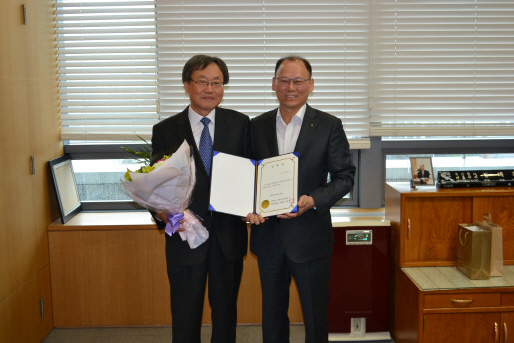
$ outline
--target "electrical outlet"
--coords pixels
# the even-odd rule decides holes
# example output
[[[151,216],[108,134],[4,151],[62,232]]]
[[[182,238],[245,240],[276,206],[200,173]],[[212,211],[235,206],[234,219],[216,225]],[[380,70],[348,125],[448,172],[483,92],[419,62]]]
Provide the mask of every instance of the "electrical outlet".
[[[361,318],[352,318],[352,328],[354,332],[360,332],[361,330]]]
[[[351,318],[351,328],[350,337],[363,337],[365,336],[366,328],[366,318]]]

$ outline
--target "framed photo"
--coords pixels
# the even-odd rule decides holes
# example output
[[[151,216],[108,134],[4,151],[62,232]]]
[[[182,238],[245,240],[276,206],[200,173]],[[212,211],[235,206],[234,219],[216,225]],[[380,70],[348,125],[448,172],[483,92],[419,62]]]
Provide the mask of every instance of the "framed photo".
[[[52,176],[62,222],[64,224],[83,209],[80,200],[73,170],[70,156],[66,155],[47,162]]]
[[[422,186],[435,185],[434,178],[434,174],[432,164],[432,157],[410,157],[413,184],[417,186]]]

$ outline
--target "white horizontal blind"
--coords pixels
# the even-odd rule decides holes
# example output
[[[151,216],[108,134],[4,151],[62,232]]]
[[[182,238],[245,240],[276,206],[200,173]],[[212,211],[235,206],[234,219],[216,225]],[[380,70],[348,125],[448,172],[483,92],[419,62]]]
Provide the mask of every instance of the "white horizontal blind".
[[[437,1],[419,0],[404,1],[398,0],[373,0],[373,82],[371,121],[371,136],[493,136],[512,135],[514,131],[514,1],[470,0],[441,0]]]
[[[309,105],[340,117],[353,148],[369,147],[369,93],[370,5],[368,1],[356,0],[297,1],[293,4],[277,0],[227,0],[219,1],[195,0],[185,1],[157,0],[159,84],[161,119],[184,110],[189,101],[181,80],[181,72],[186,61],[195,54],[206,54],[220,57],[226,62],[229,69],[230,77],[221,106],[238,110],[252,117],[277,107],[278,102],[271,88],[275,64],[278,59],[290,54],[302,55],[312,63],[315,88],[309,99]]]
[[[137,140],[136,134],[150,139],[152,126],[158,122],[157,105],[157,57],[155,0],[107,1],[67,0],[58,0],[56,4],[58,57],[62,128],[61,136],[63,140]]]

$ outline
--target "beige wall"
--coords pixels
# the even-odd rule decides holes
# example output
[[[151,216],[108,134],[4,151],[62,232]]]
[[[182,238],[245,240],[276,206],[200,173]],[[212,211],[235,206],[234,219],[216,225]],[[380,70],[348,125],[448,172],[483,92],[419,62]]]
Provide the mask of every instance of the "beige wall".
[[[55,202],[47,173],[47,161],[62,155],[62,144],[60,140],[60,127],[55,29],[54,24],[54,2],[49,0],[9,0],[0,2],[0,217],[0,341],[5,343],[18,342],[28,343],[41,341],[53,327],[48,250],[47,225],[60,216],[55,211]],[[23,25],[22,14],[22,3],[27,5],[27,25]],[[30,155],[35,157],[35,176],[30,173]],[[44,317],[40,316],[40,298],[44,301]]]

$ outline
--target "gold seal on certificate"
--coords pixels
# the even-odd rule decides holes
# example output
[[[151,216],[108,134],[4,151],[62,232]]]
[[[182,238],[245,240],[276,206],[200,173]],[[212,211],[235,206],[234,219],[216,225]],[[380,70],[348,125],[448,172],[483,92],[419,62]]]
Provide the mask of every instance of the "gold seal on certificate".
[[[253,160],[214,151],[213,156],[211,178],[210,210],[246,217],[247,213],[258,213],[265,217],[297,211],[298,158],[296,153],[292,153],[261,160]]]

